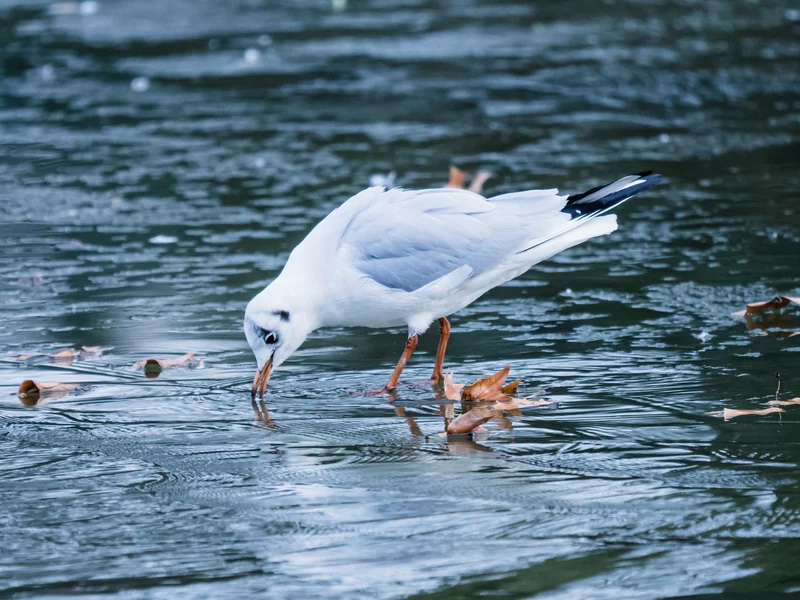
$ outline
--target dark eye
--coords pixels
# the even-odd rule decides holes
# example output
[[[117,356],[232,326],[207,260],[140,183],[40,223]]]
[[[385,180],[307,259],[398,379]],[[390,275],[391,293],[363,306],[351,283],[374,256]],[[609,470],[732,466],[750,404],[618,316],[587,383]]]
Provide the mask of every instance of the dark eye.
[[[263,331],[262,337],[266,345],[272,345],[276,343],[278,339],[276,334],[272,332],[268,331]]]

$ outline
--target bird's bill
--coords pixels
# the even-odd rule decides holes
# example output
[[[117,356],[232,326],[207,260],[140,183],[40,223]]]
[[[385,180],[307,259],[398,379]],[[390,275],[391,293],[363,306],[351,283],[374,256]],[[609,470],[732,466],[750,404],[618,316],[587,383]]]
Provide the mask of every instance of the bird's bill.
[[[256,374],[253,383],[251,393],[251,398],[255,399],[257,393],[261,399],[265,392],[269,378],[273,369],[273,359],[270,357],[263,369],[259,369]]]

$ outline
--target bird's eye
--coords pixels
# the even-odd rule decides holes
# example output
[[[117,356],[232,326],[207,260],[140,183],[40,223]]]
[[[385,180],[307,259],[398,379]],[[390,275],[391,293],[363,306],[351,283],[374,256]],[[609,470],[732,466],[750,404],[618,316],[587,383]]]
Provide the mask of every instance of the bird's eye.
[[[267,331],[265,331],[262,336],[264,340],[265,344],[270,345],[277,343],[278,338],[277,337],[275,333]]]

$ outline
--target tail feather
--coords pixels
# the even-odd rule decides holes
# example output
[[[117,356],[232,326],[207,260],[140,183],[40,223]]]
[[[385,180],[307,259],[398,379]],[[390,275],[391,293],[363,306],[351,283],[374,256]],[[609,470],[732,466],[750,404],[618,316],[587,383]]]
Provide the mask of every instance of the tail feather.
[[[661,179],[661,175],[651,171],[647,171],[624,177],[614,182],[593,188],[583,193],[569,196],[566,205],[562,211],[571,215],[573,219],[577,218],[583,219],[601,214],[617,206],[642,191],[658,183]]]
[[[570,215],[570,219],[564,228],[544,238],[536,240],[532,245],[517,253],[524,253],[576,229],[584,226],[584,222],[599,216],[616,207],[640,192],[658,183],[661,179],[661,175],[650,171],[645,172],[629,175],[611,183],[593,188],[583,193],[569,196],[565,205],[561,212]],[[613,231],[616,227],[616,220],[609,231],[603,231],[596,233],[591,233],[585,239]]]

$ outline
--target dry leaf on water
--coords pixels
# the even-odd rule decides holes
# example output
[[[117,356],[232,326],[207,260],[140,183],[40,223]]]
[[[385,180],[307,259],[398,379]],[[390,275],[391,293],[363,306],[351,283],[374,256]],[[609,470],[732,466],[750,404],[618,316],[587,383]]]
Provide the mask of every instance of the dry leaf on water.
[[[59,363],[63,363],[70,364],[73,362],[75,355],[72,349],[66,349],[53,354],[47,356],[51,359]]]
[[[4,359],[10,360],[21,361],[25,361],[31,358],[43,355],[39,354],[22,354],[15,356],[11,355],[7,355]]]
[[[742,410],[725,408],[721,414],[724,419],[727,420],[742,416],[754,415],[761,416],[776,413],[784,412],[784,410],[778,407],[770,407],[770,408],[751,410]]]
[[[507,412],[514,411],[518,411],[520,408],[528,406],[547,406],[552,404],[552,402],[543,400],[534,399],[516,398],[509,397],[505,399],[497,402],[492,407],[493,409]]]
[[[482,193],[485,182],[491,177],[491,173],[487,171],[479,171],[475,173],[469,186],[466,186],[466,179],[469,173],[460,169],[455,166],[450,166],[449,175],[449,180],[445,187],[452,188],[468,189],[468,190],[478,194]]]
[[[449,180],[445,187],[448,188],[464,188],[465,181],[467,173],[455,166],[450,166],[449,171]]]
[[[480,379],[463,389],[461,397],[462,400],[483,401],[497,401],[508,397],[510,393],[514,393],[519,385],[520,379],[505,386],[503,385],[510,372],[510,364],[492,375]]]
[[[444,389],[446,398],[453,401],[460,401],[462,397],[462,391],[466,384],[454,384],[452,372],[444,375]]]
[[[163,369],[188,366],[193,364],[200,365],[202,361],[194,358],[195,352],[190,352],[177,358],[171,358],[149,359],[136,362],[133,366],[134,370],[143,369],[148,377],[157,377]]]
[[[468,386],[454,383],[452,374],[446,374],[444,378],[445,397],[453,401],[495,402],[491,407],[481,406],[469,410],[450,422],[447,428],[446,434],[464,434],[474,430],[491,419],[502,417],[502,412],[508,412],[520,416],[519,408],[527,406],[544,406],[552,403],[536,399],[512,398],[510,394],[515,393],[521,380],[517,380],[508,384],[504,385],[510,371],[510,364],[503,369]]]
[[[768,404],[772,406],[783,406],[796,405],[800,405],[800,396],[792,399],[784,401],[776,400],[769,401]]]
[[[92,355],[97,355],[101,354],[106,348],[99,346],[83,346],[78,348],[79,352],[83,354]]]
[[[468,188],[468,190],[478,194],[482,193],[485,182],[490,178],[492,174],[487,171],[478,171],[474,176]]]
[[[64,349],[52,354],[46,355],[38,353],[21,354],[16,356],[10,355],[3,357],[8,360],[24,361],[32,358],[46,356],[58,362],[71,362],[77,356],[84,358],[90,356],[102,354],[105,348],[98,346],[81,346],[77,347]]]
[[[67,395],[72,391],[76,389],[77,385],[54,382],[39,382],[31,380],[25,380],[20,385],[18,391],[18,395],[23,404],[30,406],[37,404],[41,398],[53,399]]]
[[[745,310],[732,313],[732,316],[739,317],[749,316],[760,312],[764,310],[778,310],[783,308],[790,304],[795,304],[800,305],[800,298],[792,297],[777,296],[771,300],[752,303],[748,303]]]
[[[497,411],[487,407],[476,407],[460,415],[451,422],[447,428],[447,434],[467,434],[496,416]]]

